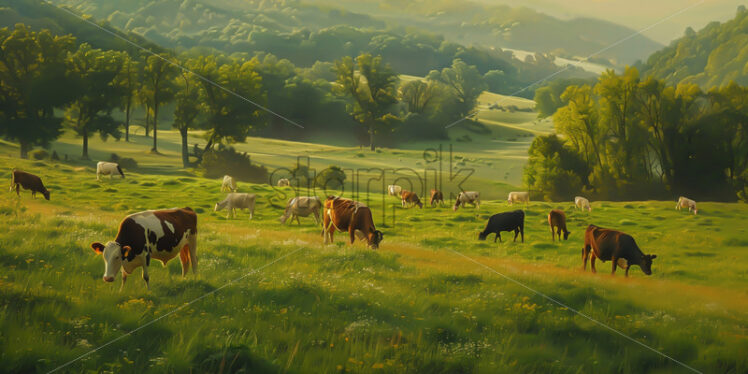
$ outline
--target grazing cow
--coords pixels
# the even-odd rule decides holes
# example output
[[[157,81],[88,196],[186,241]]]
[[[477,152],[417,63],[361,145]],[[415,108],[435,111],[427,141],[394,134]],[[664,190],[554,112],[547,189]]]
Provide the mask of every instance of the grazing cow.
[[[406,190],[402,190],[401,195],[402,207],[417,205],[422,209],[423,205],[418,196],[415,192],[413,192]]]
[[[118,272],[122,269],[122,288],[128,275],[133,273],[138,267],[143,267],[143,278],[149,289],[149,279],[148,268],[152,259],[160,260],[165,267],[168,261],[179,255],[182,267],[182,276],[185,276],[191,263],[193,273],[197,273],[198,258],[196,245],[197,239],[197,215],[190,207],[178,209],[153,210],[136,213],[129,215],[121,222],[118,233],[114,241],[109,241],[105,245],[95,241],[90,247],[98,254],[102,254],[105,262],[105,272],[102,279],[107,282],[113,282]]]
[[[587,209],[589,213],[590,211],[591,213],[591,206],[589,201],[587,198],[580,196],[576,196],[574,200],[576,208],[579,209],[583,210]]]
[[[689,212],[693,211],[694,215],[696,215],[698,211],[695,201],[683,196],[680,196],[676,205],[676,209],[679,210],[682,208],[688,208]]]
[[[515,211],[500,213],[493,215],[489,219],[485,229],[479,234],[479,240],[485,240],[490,233],[495,233],[494,243],[497,239],[501,242],[500,231],[515,231],[514,241],[516,242],[517,236],[521,234],[521,241],[524,242],[524,222],[525,214],[523,210],[515,210]]]
[[[238,190],[236,181],[233,177],[229,175],[224,175],[223,180],[221,188],[221,192],[235,192]]]
[[[430,193],[431,195],[430,200],[430,204],[433,208],[437,203],[440,204],[440,205],[444,203],[443,193],[440,191],[436,189],[431,189]]]
[[[388,185],[387,187],[387,191],[388,195],[392,196],[399,197],[401,196],[402,188],[401,186],[395,185]]]
[[[21,186],[25,190],[30,190],[32,193],[32,197],[36,197],[36,193],[41,193],[46,200],[50,200],[50,193],[43,184],[41,178],[37,176],[14,168],[11,174],[11,180],[10,189],[11,193],[14,189],[19,197],[20,195],[20,190]]]
[[[456,211],[460,206],[464,207],[467,203],[474,205],[479,210],[480,204],[480,199],[479,192],[473,191],[461,191],[457,196],[453,210]]]
[[[554,209],[550,211],[548,216],[548,220],[551,230],[553,242],[554,241],[557,233],[559,240],[561,240],[561,234],[563,231],[563,239],[567,240],[570,233],[567,229],[566,224],[566,215],[562,210]]]
[[[111,180],[114,174],[119,174],[122,178],[126,178],[121,168],[118,163],[101,161],[97,163],[97,170],[96,172],[97,176],[97,180],[100,180],[100,175],[109,175]]]
[[[380,243],[383,239],[383,233],[375,228],[371,211],[367,206],[359,202],[348,199],[333,196],[329,196],[324,203],[323,234],[325,244],[332,242],[335,230],[342,232],[348,231],[350,238],[350,244],[353,245],[356,235],[361,240],[367,241],[368,245],[371,249],[377,249]]]
[[[314,216],[315,222],[318,226],[320,223],[320,218],[319,214],[322,204],[320,199],[316,196],[307,197],[306,195],[289,199],[283,215],[279,219],[281,224],[284,224],[290,218],[292,223],[295,218],[300,226],[299,216],[303,217],[307,217],[312,213]]]
[[[586,270],[587,259],[591,256],[591,261],[590,263],[592,272],[596,272],[595,265],[595,259],[598,258],[602,261],[612,261],[612,274],[614,274],[618,265],[624,268],[626,277],[631,265],[638,265],[646,275],[651,275],[651,270],[652,260],[656,258],[656,255],[644,255],[637,245],[634,239],[629,235],[619,231],[610,229],[606,229],[593,225],[589,225],[586,230],[584,240],[584,246],[582,251],[583,263],[583,271]]]
[[[507,200],[510,206],[514,203],[523,202],[527,204],[529,204],[530,200],[529,196],[529,192],[511,192],[508,194],[508,198]]]
[[[250,214],[250,220],[253,218],[256,196],[255,194],[241,193],[229,193],[224,200],[215,204],[214,211],[219,211],[225,209],[227,210],[227,219],[234,218],[236,215],[235,209],[248,209]]]
[[[277,185],[279,187],[286,187],[290,186],[290,182],[289,179],[285,178],[282,178],[278,180]]]

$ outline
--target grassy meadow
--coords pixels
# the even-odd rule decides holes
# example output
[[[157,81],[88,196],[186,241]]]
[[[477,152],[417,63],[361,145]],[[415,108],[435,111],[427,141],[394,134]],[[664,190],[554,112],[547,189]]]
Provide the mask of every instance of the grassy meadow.
[[[97,181],[91,164],[65,164],[0,157],[0,180],[7,180],[13,166],[39,174],[52,192],[51,201],[3,192],[0,202],[0,363],[1,372],[48,372],[153,320],[159,320],[63,368],[59,372],[330,373],[475,373],[688,372],[686,368],[595,324],[460,256],[457,251],[702,372],[741,373],[748,371],[748,275],[744,269],[748,261],[747,204],[700,203],[698,217],[674,210],[675,201],[595,202],[591,213],[574,210],[572,203],[531,203],[527,209],[525,243],[513,242],[507,232],[502,243],[476,240],[490,214],[511,209],[497,192],[477,210],[469,208],[453,212],[450,207],[402,209],[396,199],[375,194],[360,196],[371,205],[377,227],[386,234],[379,250],[371,251],[359,242],[350,248],[338,232],[334,245],[323,246],[320,231],[311,218],[302,218],[302,225],[279,225],[280,204],[294,191],[240,182],[239,191],[260,194],[253,221],[244,212],[231,220],[211,209],[222,197],[219,180],[210,180],[158,163],[155,157],[175,158],[164,135],[164,155],[144,157],[139,172],[126,171],[128,178]],[[111,285],[101,280],[105,264],[89,247],[91,242],[113,240],[121,218],[134,211],[189,205],[198,212],[199,274],[182,278],[180,265],[171,262],[164,268],[152,262],[150,293],[136,270],[120,293],[119,278]],[[580,272],[583,229],[590,223],[623,230],[633,235],[644,252],[657,254],[650,277],[633,267],[629,278],[609,275],[610,263],[598,263],[598,274]],[[564,242],[552,242],[545,216],[551,208],[562,208],[568,213],[570,238]],[[124,157],[130,144],[110,143]],[[92,157],[108,154],[94,143]],[[339,148],[336,159],[356,150]],[[372,162],[371,152],[357,161]]]

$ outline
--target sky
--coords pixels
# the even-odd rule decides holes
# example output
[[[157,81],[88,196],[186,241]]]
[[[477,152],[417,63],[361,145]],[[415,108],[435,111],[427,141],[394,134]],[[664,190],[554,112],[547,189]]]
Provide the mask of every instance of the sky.
[[[690,26],[695,30],[699,30],[711,21],[718,21],[723,22],[734,17],[739,4],[748,7],[748,0],[477,0],[487,4],[506,4],[514,6],[524,6],[559,18],[566,19],[577,17],[587,17],[603,19],[629,27],[638,31],[649,27],[667,17],[672,17],[641,33],[651,39],[664,44],[682,36],[686,28]]]

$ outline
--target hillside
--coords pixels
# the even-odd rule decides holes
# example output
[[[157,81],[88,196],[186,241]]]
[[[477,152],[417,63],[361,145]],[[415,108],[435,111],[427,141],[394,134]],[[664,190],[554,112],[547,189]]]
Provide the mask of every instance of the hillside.
[[[649,57],[641,69],[644,75],[650,75],[666,80],[669,84],[686,83],[694,83],[706,88],[719,87],[734,81],[741,85],[748,85],[748,11],[742,5],[737,11],[735,18],[723,23],[713,22],[697,32],[691,29],[686,30],[685,35],[667,47]]]

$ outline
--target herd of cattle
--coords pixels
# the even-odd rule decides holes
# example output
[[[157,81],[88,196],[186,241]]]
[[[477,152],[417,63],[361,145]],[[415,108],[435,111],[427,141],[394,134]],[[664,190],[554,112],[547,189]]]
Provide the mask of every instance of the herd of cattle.
[[[182,266],[182,275],[185,276],[190,267],[197,273],[197,214],[189,207],[172,209],[143,211],[129,215],[121,222],[116,238],[106,243],[95,242],[90,245],[96,253],[101,254],[105,262],[104,282],[112,282],[121,269],[123,287],[129,274],[139,267],[143,267],[143,278],[149,288],[148,266],[153,258],[165,264],[179,254]],[[284,211],[279,220],[283,224],[289,220],[300,223],[299,218],[313,215],[316,225],[322,224],[322,234],[325,244],[332,242],[335,231],[348,232],[351,245],[357,238],[367,243],[370,248],[377,249],[383,238],[383,233],[376,229],[370,209],[364,203],[337,196],[329,196],[323,202],[318,196],[297,196],[288,200]],[[650,275],[652,260],[657,256],[643,253],[631,236],[619,231],[590,225],[585,230],[582,254],[584,271],[589,258],[592,272],[596,272],[594,260],[611,261],[613,275],[618,267],[624,268],[627,277],[631,265],[638,265],[646,275]],[[522,209],[492,215],[477,239],[485,240],[489,234],[495,234],[494,241],[501,240],[501,231],[514,232],[514,241],[520,236],[523,243],[525,214]],[[227,210],[227,218],[235,217],[237,209],[247,209],[253,219],[256,194],[239,193],[235,178],[225,175],[220,192],[227,192],[226,198],[215,204],[214,211]],[[33,196],[40,192],[48,201],[51,195],[38,176],[13,168],[10,189],[20,195],[20,188],[31,191]],[[566,215],[562,210],[554,209],[547,215],[553,241],[557,238],[567,240],[570,234],[566,226]],[[388,185],[386,193],[400,198],[403,207],[424,206],[417,194],[395,185]],[[476,191],[462,191],[457,195],[453,207],[454,211],[469,204],[478,209],[480,205],[480,194]],[[97,180],[103,175],[126,177],[117,163],[98,162],[97,167]],[[530,204],[529,192],[509,192],[507,200],[509,205],[516,203]],[[687,208],[694,213],[698,213],[695,201],[680,196],[675,209]],[[429,202],[432,207],[445,202],[441,191],[432,188]],[[576,209],[592,211],[589,200],[578,195],[574,201]],[[290,186],[289,180],[284,178],[276,184],[281,187]]]

